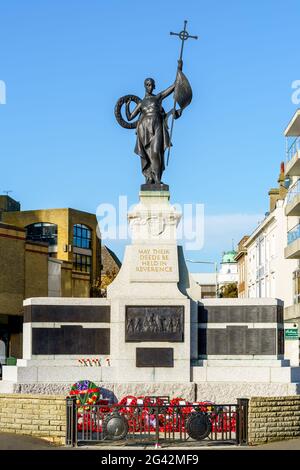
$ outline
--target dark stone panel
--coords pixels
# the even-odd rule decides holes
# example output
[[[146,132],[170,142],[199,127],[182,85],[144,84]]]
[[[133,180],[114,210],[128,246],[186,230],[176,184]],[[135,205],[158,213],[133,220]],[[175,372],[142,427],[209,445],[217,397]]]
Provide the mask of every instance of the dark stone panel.
[[[34,354],[38,354],[49,355],[49,333],[50,329],[45,328],[36,330],[38,329],[33,328],[32,331],[32,353]]]
[[[272,355],[279,354],[278,349],[276,345],[276,329],[249,329],[247,337],[247,347],[249,351],[249,354],[264,355]]]
[[[258,317],[257,322],[277,322],[278,314],[278,306],[260,306],[258,312]]]
[[[199,329],[198,338],[198,356],[215,355],[270,355],[283,354],[283,340],[280,344],[280,332],[278,335],[278,346],[276,340],[276,334],[277,330],[274,328],[252,329],[245,326],[229,326],[225,329]]]
[[[24,307],[24,323],[33,322],[71,322],[84,323],[82,322],[95,323],[110,323],[110,306],[98,306],[90,305],[92,306],[72,305],[68,306],[64,305],[32,305]]]
[[[82,350],[83,340],[82,335],[83,337],[84,331],[81,326],[72,326],[66,325],[61,327],[62,341],[58,348],[60,349],[58,354],[63,354],[67,352],[70,354],[76,354],[76,350],[80,351]],[[91,346],[91,338],[89,338],[88,348]]]
[[[276,337],[276,333],[277,333],[276,329],[261,329],[260,332],[260,354],[264,355],[277,354],[278,352]]]
[[[279,328],[277,332],[278,336],[278,354],[280,354],[284,355],[284,330],[283,328]]]
[[[256,355],[260,354],[261,346],[260,341],[261,343],[261,335],[259,334],[259,330],[255,329],[249,329],[248,332],[246,340],[246,354],[255,355]]]
[[[284,321],[284,311],[283,306],[278,306],[277,313],[277,322],[279,323],[283,323]]]
[[[208,323],[208,312],[207,308],[206,308],[202,305],[198,305],[198,323]]]
[[[227,349],[227,344],[226,337],[227,339],[227,334],[225,329],[208,329],[207,332],[207,354],[212,355],[224,355],[228,354]]]
[[[184,306],[126,306],[125,327],[125,342],[184,342]]]
[[[198,355],[205,356],[203,355],[207,355],[207,342],[208,340],[207,335],[207,331],[209,330],[200,328],[198,330]]]
[[[229,326],[226,328],[227,344],[227,350],[229,355],[242,355],[247,354],[246,347],[246,337],[248,330],[247,326]]]
[[[246,322],[246,312],[244,306],[238,306],[240,307],[235,307],[233,308],[227,307],[225,313],[226,311],[226,319],[227,317],[226,323],[231,322],[229,323]],[[218,316],[218,312],[215,313],[215,317],[217,320]],[[249,310],[249,317],[251,313]]]
[[[136,367],[174,367],[173,348],[136,348]]]
[[[270,306],[218,306],[206,306],[202,304],[198,304],[198,323],[246,323],[277,322],[283,320],[283,310],[281,306],[272,305]]]
[[[32,328],[32,354],[37,355],[52,355],[91,354],[96,355],[103,354],[107,355],[110,354],[110,329],[105,328],[97,329],[82,328],[81,326],[63,326],[60,328]]]

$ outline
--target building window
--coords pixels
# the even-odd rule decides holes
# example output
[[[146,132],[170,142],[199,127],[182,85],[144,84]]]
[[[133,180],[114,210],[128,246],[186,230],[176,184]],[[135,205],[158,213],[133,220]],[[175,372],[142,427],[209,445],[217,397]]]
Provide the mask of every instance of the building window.
[[[29,225],[25,228],[26,230],[26,239],[28,240],[48,243],[50,245],[57,245],[57,225],[49,223],[37,223]]]
[[[90,273],[91,271],[91,256],[84,255],[76,253],[73,254],[73,259],[74,269],[78,271],[81,271]]]
[[[294,304],[296,304],[300,303],[300,270],[296,270],[293,274],[294,288]]]
[[[73,228],[73,246],[76,247],[87,249],[91,249],[91,231],[89,228],[82,224],[75,224]]]

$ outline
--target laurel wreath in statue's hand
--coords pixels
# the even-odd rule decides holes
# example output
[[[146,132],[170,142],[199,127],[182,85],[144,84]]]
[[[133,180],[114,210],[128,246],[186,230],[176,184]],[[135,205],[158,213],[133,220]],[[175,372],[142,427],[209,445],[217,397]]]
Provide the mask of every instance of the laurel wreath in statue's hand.
[[[138,118],[137,120],[133,122],[128,123],[130,122],[125,121],[122,115],[121,109],[123,105],[129,103],[133,101],[134,103],[139,104],[141,101],[141,99],[135,95],[125,95],[118,100],[115,106],[114,113],[117,121],[123,128],[130,129],[135,129],[137,125],[138,121]]]

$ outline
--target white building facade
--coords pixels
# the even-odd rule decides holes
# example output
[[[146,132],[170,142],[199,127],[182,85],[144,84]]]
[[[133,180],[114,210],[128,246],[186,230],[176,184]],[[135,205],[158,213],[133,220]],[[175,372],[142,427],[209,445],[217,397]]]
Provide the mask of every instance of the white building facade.
[[[264,219],[245,243],[245,247],[247,250],[247,261],[246,265],[247,273],[246,280],[247,278],[246,295],[250,298],[277,298],[283,300],[285,307],[292,305],[294,296],[292,279],[294,271],[298,268],[298,260],[289,260],[285,258],[285,252],[287,233],[287,218],[285,214],[285,200],[278,200],[275,209]]]
[[[294,303],[290,307],[285,310],[285,316],[287,320],[296,321],[300,326],[300,110],[297,110],[287,127],[285,131],[286,143],[287,144],[286,151],[287,160],[286,167],[286,176],[289,180],[290,185],[286,199],[285,213],[288,219],[286,240],[285,257],[289,260],[297,261],[297,266],[294,271],[293,276],[289,281],[293,284]]]
[[[218,277],[218,282],[219,288],[223,287],[229,284],[238,284],[238,265],[236,261],[235,262],[235,257],[237,253],[233,250],[224,253],[223,255]]]

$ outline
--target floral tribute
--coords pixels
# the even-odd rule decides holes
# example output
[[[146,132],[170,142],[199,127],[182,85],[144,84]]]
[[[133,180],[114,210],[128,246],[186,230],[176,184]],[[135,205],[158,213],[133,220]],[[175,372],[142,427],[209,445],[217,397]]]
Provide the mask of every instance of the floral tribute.
[[[83,380],[77,382],[72,386],[69,394],[70,396],[75,395],[76,397],[76,404],[81,406],[86,405],[91,405],[96,404],[100,397],[100,388],[98,387],[92,382],[88,380]]]
[[[124,397],[117,403],[109,404],[109,400],[102,399],[100,389],[93,383],[87,380],[83,380],[74,384],[69,395],[76,395],[78,427],[78,431],[87,430],[94,432],[102,432],[103,428],[103,421],[111,412],[116,411],[125,417],[128,423],[129,431],[133,433],[138,432],[155,432],[158,424],[159,432],[184,432],[187,420],[190,415],[196,412],[201,412],[209,415],[211,424],[211,429],[213,433],[228,432],[236,432],[236,412],[230,412],[225,408],[221,409],[212,402],[190,402],[182,398],[175,398],[166,400],[166,397],[133,396],[129,395]],[[157,406],[161,408],[158,414],[155,409]]]

